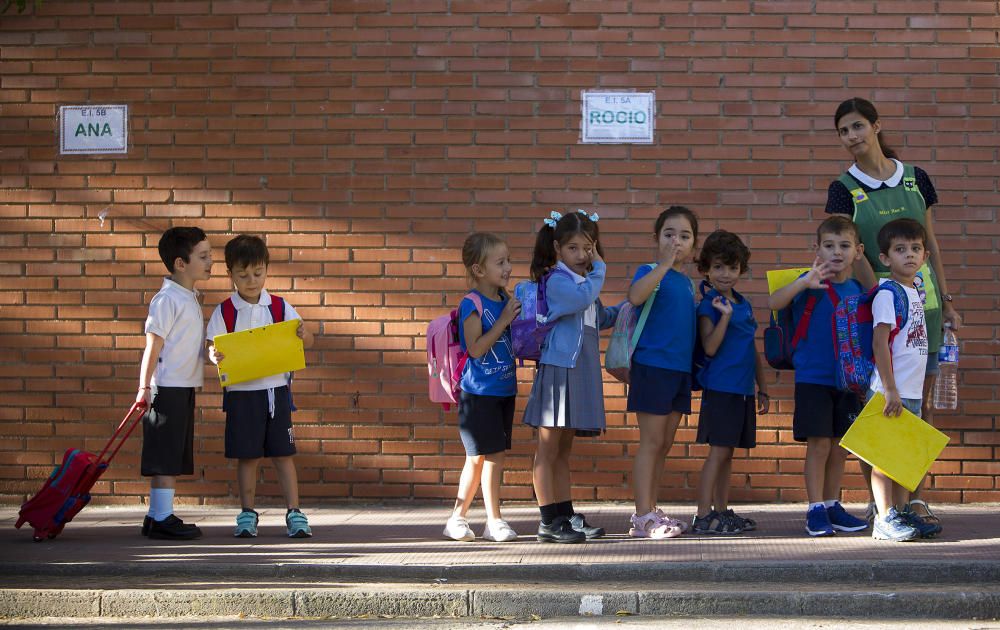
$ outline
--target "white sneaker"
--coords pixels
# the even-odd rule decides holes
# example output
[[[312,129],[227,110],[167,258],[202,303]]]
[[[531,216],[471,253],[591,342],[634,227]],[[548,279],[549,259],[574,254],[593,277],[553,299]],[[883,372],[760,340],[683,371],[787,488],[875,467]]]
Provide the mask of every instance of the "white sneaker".
[[[452,516],[447,522],[443,532],[444,536],[453,540],[460,541],[471,541],[475,540],[475,535],[473,531],[469,526],[467,519],[462,517]]]
[[[518,535],[505,520],[500,519],[493,521],[489,521],[485,527],[482,536],[485,540],[497,542],[507,542],[516,540]]]

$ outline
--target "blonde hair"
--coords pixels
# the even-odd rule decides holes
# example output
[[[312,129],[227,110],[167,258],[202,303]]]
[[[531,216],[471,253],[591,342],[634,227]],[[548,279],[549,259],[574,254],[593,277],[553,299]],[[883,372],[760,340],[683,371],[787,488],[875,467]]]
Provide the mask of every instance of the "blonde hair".
[[[474,283],[475,279],[472,269],[474,265],[484,265],[486,258],[491,250],[498,245],[506,246],[506,242],[502,238],[495,234],[487,232],[477,232],[469,235],[464,242],[462,249],[462,262],[466,269],[467,277],[470,283]]]

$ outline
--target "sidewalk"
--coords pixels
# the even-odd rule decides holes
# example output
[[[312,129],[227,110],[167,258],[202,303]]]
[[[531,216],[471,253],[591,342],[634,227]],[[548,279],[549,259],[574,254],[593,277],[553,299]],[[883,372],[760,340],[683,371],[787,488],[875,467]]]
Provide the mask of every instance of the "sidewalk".
[[[231,601],[223,609],[281,616],[320,616],[332,609],[311,607],[332,589],[355,611],[360,597],[373,609],[406,616],[495,614],[582,613],[588,606],[650,614],[657,609],[712,615],[724,593],[739,614],[809,614],[809,604],[838,594],[858,607],[858,615],[896,614],[909,598],[940,618],[1000,616],[1000,528],[996,524],[997,506],[943,506],[936,508],[945,530],[939,540],[904,543],[876,542],[866,532],[816,539],[804,535],[802,506],[737,506],[740,513],[758,520],[758,531],[732,537],[687,535],[664,541],[630,539],[625,535],[630,508],[624,505],[580,504],[590,523],[608,528],[608,537],[579,545],[541,544],[534,539],[538,511],[532,506],[508,507],[504,515],[521,536],[515,543],[453,542],[440,537],[448,507],[400,504],[373,506],[348,505],[306,510],[315,534],[311,539],[288,540],[284,533],[284,510],[263,508],[258,539],[235,539],[231,533],[237,509],[180,506],[179,516],[202,527],[204,538],[190,542],[148,540],[138,534],[144,509],[89,507],[55,540],[33,543],[30,529],[15,530],[16,508],[0,511],[0,617],[15,614],[106,615],[116,612],[168,614],[171,596],[190,610],[192,601]],[[235,592],[250,596],[250,589],[265,589],[279,602],[265,605],[260,592],[255,591],[256,604],[231,605]],[[690,506],[665,506],[677,518],[690,518]],[[476,533],[481,533],[483,515],[481,509],[470,514]],[[848,506],[859,515],[861,506]]]

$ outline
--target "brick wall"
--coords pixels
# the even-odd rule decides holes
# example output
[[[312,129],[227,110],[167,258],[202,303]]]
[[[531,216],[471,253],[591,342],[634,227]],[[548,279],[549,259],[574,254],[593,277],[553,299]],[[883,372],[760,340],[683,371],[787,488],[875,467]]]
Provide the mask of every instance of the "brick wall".
[[[458,248],[470,230],[495,230],[510,239],[517,277],[525,277],[534,231],[551,208],[582,207],[599,211],[610,272],[604,299],[618,301],[637,265],[652,258],[651,221],[665,204],[688,204],[701,215],[705,233],[719,225],[742,234],[753,251],[752,270],[740,287],[755,300],[764,323],[764,270],[811,261],[809,249],[828,183],[849,164],[832,128],[832,111],[842,99],[859,94],[877,102],[892,146],[930,173],[940,193],[936,222],[953,291],[964,318],[960,410],[937,418],[953,442],[933,469],[931,497],[943,501],[1000,501],[997,353],[998,127],[1000,9],[997,2],[861,1],[848,2],[457,0],[44,2],[38,10],[0,17],[0,501],[16,503],[35,490],[67,446],[98,448],[134,395],[146,305],[164,274],[154,249],[160,232],[169,225],[196,224],[207,230],[217,253],[233,232],[265,233],[273,256],[268,288],[289,297],[318,336],[296,383],[298,463],[304,500],[452,497],[463,455],[454,418],[427,402],[422,332],[428,320],[453,306],[465,286]],[[778,412],[759,419],[758,447],[734,462],[737,500],[800,501],[804,449],[790,438],[790,375],[771,374]],[[578,441],[573,462],[576,498],[625,500],[638,430],[624,411],[623,386],[605,382],[609,429],[603,438]],[[581,89],[656,90],[658,142],[651,146],[578,145]],[[127,156],[58,156],[55,128],[59,104],[129,104],[131,146]],[[236,470],[221,456],[223,428],[219,389],[206,369],[208,384],[199,396],[196,475],[180,487],[186,500],[234,504]],[[667,500],[692,500],[704,448],[693,444],[696,422],[685,419],[662,481]],[[101,502],[134,503],[147,490],[137,471],[139,440],[133,440],[98,487]],[[530,500],[531,432],[518,427],[506,477],[506,497]],[[228,291],[222,263],[207,288],[206,314]],[[850,465],[849,498],[862,498],[856,464]],[[520,376],[520,411],[530,386],[532,369]],[[260,494],[279,494],[271,471]]]

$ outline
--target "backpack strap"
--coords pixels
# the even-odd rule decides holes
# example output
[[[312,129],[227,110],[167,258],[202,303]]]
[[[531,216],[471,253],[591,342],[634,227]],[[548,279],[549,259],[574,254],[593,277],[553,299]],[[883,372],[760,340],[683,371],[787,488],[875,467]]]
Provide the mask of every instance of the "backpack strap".
[[[874,297],[880,290],[886,290],[893,294],[894,311],[896,318],[896,325],[890,330],[889,339],[890,348],[897,334],[907,325],[909,312],[909,298],[904,287],[895,281],[890,279],[889,281],[879,284],[875,289],[872,298],[874,302]]]
[[[464,372],[464,368],[468,360],[469,356],[468,351],[466,350],[461,352],[451,377],[453,383],[460,383]],[[469,299],[474,305],[481,318],[484,313],[481,299],[476,292],[471,291],[462,298]],[[456,321],[455,340],[459,339],[459,335],[457,327],[465,325],[463,323]],[[458,310],[460,311],[460,305]]]
[[[794,333],[791,343],[793,349],[797,346],[800,341],[806,337],[809,325],[813,312],[818,301],[818,297],[811,292],[806,301],[804,311]]]
[[[231,298],[226,298],[220,305],[221,312],[227,333],[232,333],[235,331],[236,319],[236,310]]]
[[[285,302],[283,298],[271,294],[271,303],[269,307],[270,314],[271,314],[273,323],[279,323],[285,320]]]

